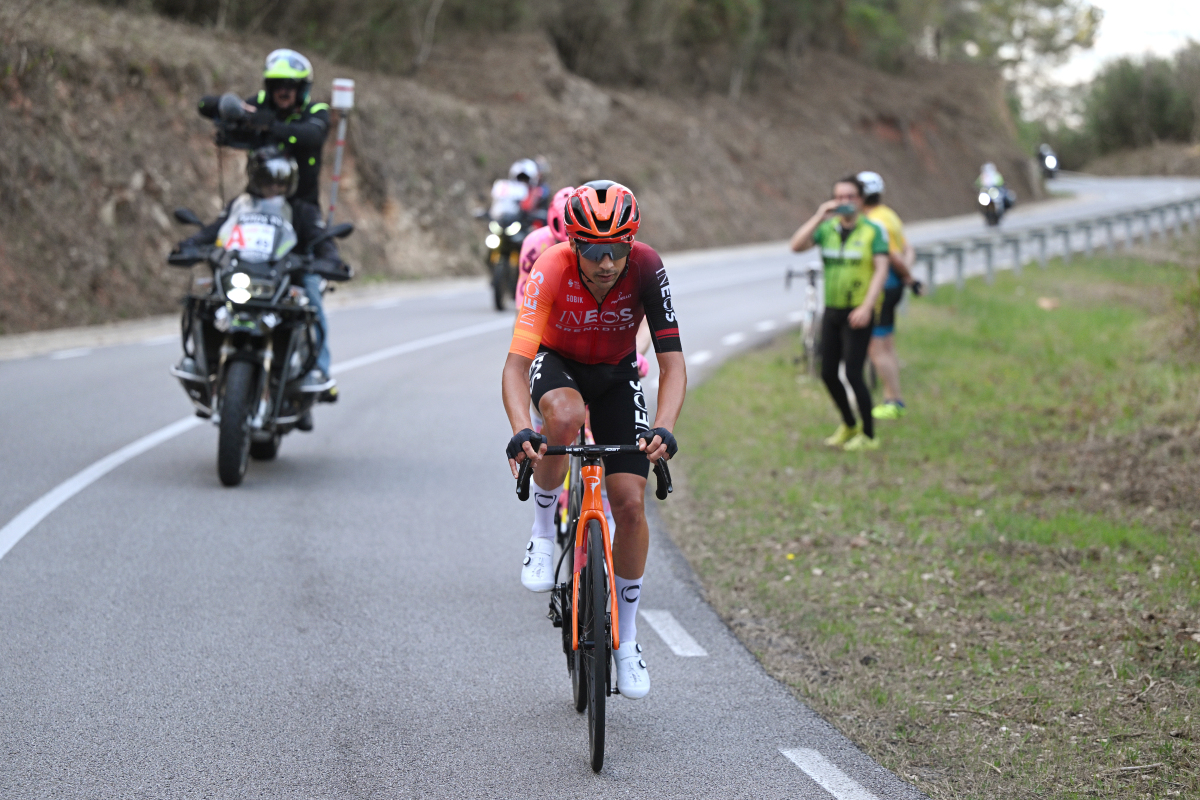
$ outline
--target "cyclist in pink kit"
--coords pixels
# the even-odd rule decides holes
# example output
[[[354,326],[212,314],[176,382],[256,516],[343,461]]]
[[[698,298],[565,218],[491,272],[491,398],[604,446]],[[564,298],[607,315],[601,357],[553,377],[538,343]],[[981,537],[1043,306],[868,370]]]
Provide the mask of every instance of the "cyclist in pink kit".
[[[515,301],[518,309],[523,299],[525,283],[536,260],[549,247],[567,240],[567,236],[564,218],[564,209],[568,198],[575,187],[568,186],[557,191],[551,200],[547,215],[547,223],[545,227],[539,228],[528,234],[522,245],[519,261],[518,277],[515,294]]]

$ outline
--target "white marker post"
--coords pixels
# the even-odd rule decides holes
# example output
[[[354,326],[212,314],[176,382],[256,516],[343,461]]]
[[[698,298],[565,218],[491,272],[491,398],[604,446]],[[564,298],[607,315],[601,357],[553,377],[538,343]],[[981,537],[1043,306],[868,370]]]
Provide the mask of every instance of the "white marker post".
[[[354,81],[350,79],[335,79],[333,82],[331,106],[337,112],[339,117],[334,166],[331,181],[330,203],[327,217],[326,226],[332,226],[341,175],[348,115],[354,104]]]

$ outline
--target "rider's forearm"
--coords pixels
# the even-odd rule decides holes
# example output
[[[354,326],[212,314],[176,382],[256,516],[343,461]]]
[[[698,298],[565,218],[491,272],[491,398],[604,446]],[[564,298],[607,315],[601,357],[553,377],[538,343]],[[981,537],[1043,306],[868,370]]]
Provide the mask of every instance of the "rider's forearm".
[[[664,352],[657,355],[660,372],[659,377],[659,388],[655,420],[652,427],[664,427],[672,432],[681,411],[686,393],[687,382],[685,360],[682,352]]]
[[[503,369],[502,388],[504,406],[514,433],[532,427],[529,409],[531,399],[527,379],[528,373],[532,360],[513,353],[509,353]]]
[[[809,249],[814,243],[812,238],[813,234],[824,218],[824,212],[818,211],[797,230],[793,235],[790,242],[790,246],[793,252],[798,252]]]
[[[867,308],[874,309],[886,281],[889,269],[889,263],[888,256],[880,254],[874,257],[874,273],[862,306]]]
[[[910,284],[914,280],[910,267],[912,263],[912,249],[909,245],[903,253],[898,254],[894,253],[889,253],[889,258],[891,269],[895,271],[898,277],[906,284]]]

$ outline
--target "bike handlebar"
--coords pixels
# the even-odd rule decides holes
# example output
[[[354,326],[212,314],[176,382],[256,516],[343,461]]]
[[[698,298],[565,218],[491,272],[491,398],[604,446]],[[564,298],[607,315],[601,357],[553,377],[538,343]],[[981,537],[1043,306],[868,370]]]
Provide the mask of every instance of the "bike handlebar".
[[[645,454],[638,445],[583,445],[549,446],[543,455],[550,456],[573,455],[589,458],[599,458],[605,456],[621,454]],[[669,494],[673,492],[673,486],[666,459],[660,457],[653,467],[656,479],[656,497],[660,500],[665,500]],[[519,500],[523,502],[529,498],[529,485],[533,470],[533,460],[527,457],[520,465],[517,480],[517,495]]]

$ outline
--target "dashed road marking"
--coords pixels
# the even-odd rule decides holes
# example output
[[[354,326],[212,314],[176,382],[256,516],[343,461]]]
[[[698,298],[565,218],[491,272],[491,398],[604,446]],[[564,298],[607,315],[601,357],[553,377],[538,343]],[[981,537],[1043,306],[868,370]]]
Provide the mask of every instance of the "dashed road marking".
[[[729,334],[722,338],[721,343],[726,346],[734,346],[744,341],[746,337],[744,333],[740,332],[735,332]]]
[[[53,360],[63,360],[87,356],[92,353],[92,348],[72,348],[53,352],[48,357]]]
[[[670,611],[643,609],[639,612],[644,621],[648,623],[675,655],[683,657],[703,657],[708,655],[706,650],[683,628]]]
[[[777,323],[773,320],[763,320],[755,325],[755,330],[762,332],[773,330],[777,327]]]
[[[880,800],[877,796],[859,784],[815,749],[803,748],[786,749],[780,748],[780,752],[837,800]]]
[[[686,360],[693,365],[700,365],[708,361],[712,358],[712,352],[705,350],[694,354]]]

